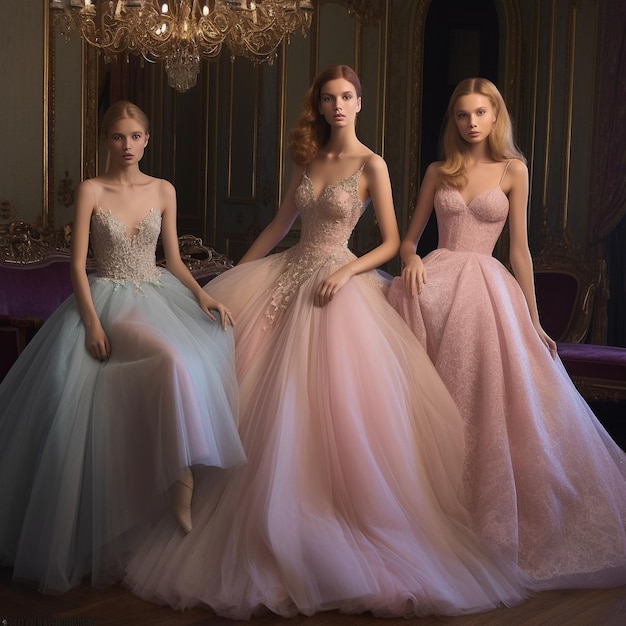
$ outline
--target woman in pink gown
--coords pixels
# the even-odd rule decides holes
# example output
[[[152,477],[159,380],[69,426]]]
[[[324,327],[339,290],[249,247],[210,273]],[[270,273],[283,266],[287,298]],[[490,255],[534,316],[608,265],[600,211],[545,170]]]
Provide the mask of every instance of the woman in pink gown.
[[[493,548],[513,558],[544,587],[588,587],[626,584],[626,457],[601,426],[571,382],[558,357],[555,343],[540,326],[534,292],[533,271],[527,240],[528,175],[525,160],[514,145],[510,120],[503,99],[494,85],[485,79],[468,79],[459,84],[451,98],[444,137],[445,161],[432,163],[426,171],[410,226],[401,246],[403,273],[393,281],[388,298],[423,344],[460,409],[465,425],[467,452],[465,474],[470,510],[477,527]],[[415,248],[434,205],[440,234],[438,248],[421,260]],[[508,216],[510,235],[510,259],[515,278],[491,254]]]
[[[207,473],[204,486],[197,481],[192,532],[184,537],[167,516],[129,566],[126,582],[137,595],[181,609],[203,603],[228,618],[244,618],[269,610],[284,616],[334,609],[349,613],[371,611],[377,615],[453,614],[483,610],[520,601],[526,595],[526,578],[510,560],[494,555],[478,541],[461,500],[463,439],[460,415],[422,347],[385,298],[385,281],[374,269],[396,254],[399,240],[386,162],[357,140],[354,123],[361,106],[361,88],[355,73],[346,66],[331,66],[318,77],[307,95],[308,104],[292,136],[292,153],[297,165],[280,211],[237,266],[211,282],[205,289],[226,303],[235,316],[236,365],[240,389],[240,434],[249,459],[245,468]],[[358,259],[346,247],[351,232],[371,198],[384,242]],[[300,243],[285,252],[264,257],[285,236],[299,213],[302,223]]]

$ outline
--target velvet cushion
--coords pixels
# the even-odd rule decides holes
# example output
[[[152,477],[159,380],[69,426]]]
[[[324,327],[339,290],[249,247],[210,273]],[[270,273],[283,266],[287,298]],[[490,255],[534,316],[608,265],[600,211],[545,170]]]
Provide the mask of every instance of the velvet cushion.
[[[626,383],[626,348],[611,346],[571,343],[558,343],[558,352],[563,363],[570,376],[585,379],[596,379]]]
[[[0,267],[0,315],[11,318],[38,318],[45,321],[67,297],[72,291],[69,261],[56,261],[45,265],[35,265],[8,267],[4,265]]]

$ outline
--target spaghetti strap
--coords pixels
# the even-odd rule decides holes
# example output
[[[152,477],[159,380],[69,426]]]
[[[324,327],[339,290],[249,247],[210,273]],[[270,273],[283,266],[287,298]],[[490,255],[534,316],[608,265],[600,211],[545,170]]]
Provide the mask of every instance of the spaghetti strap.
[[[505,167],[499,182],[497,186],[501,186],[502,181],[508,169],[511,159],[507,160]]]

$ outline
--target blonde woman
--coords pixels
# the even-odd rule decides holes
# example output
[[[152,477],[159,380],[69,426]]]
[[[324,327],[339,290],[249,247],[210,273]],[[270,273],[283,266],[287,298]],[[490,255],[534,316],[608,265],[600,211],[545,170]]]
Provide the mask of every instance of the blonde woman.
[[[192,465],[226,466],[246,461],[236,427],[238,393],[234,367],[234,345],[229,310],[202,290],[180,258],[176,228],[176,194],[170,182],[146,175],[138,168],[149,140],[148,119],[133,103],[123,101],[113,104],[103,117],[102,132],[110,155],[107,173],[81,183],[77,191],[71,255],[71,274],[74,291],[37,334],[0,385],[0,563],[13,566],[13,577],[36,584],[42,592],[61,593],[88,576],[97,587],[121,579],[123,568],[154,521],[164,514],[171,518],[181,536],[192,528],[191,505],[194,484]],[[155,266],[155,249],[161,234],[168,270]],[[88,277],[85,264],[90,239],[98,269]]]
[[[456,402],[464,420],[467,449],[465,476],[469,507],[477,527],[493,548],[516,560],[543,587],[588,587],[626,584],[626,457],[598,422],[570,380],[557,355],[555,342],[542,329],[537,311],[531,258],[527,238],[528,172],[524,157],[515,146],[509,114],[497,87],[482,77],[462,81],[451,95],[443,138],[444,160],[428,166],[401,250],[404,270],[392,283],[388,298],[421,341]],[[439,230],[439,247],[422,259],[416,253],[418,241],[434,206]],[[491,254],[508,218],[512,275]]]

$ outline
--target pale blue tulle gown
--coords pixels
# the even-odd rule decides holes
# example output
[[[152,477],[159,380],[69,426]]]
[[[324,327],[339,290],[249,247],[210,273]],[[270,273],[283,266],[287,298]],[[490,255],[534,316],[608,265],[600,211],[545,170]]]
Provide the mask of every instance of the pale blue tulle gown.
[[[74,295],[70,296],[43,326],[0,385],[0,564],[13,567],[14,578],[32,583],[42,592],[61,593],[88,576],[95,586],[116,582],[153,521],[170,510],[169,490],[183,467],[197,465],[228,466],[246,461],[237,430],[238,392],[234,366],[233,334],[205,316],[192,293],[171,274],[155,265],[155,250],[161,224],[161,212],[153,209],[139,224],[133,237],[111,213],[99,210],[93,215],[91,238],[98,269],[90,280],[93,302],[112,347],[110,360],[99,363],[85,348],[85,332]]]

